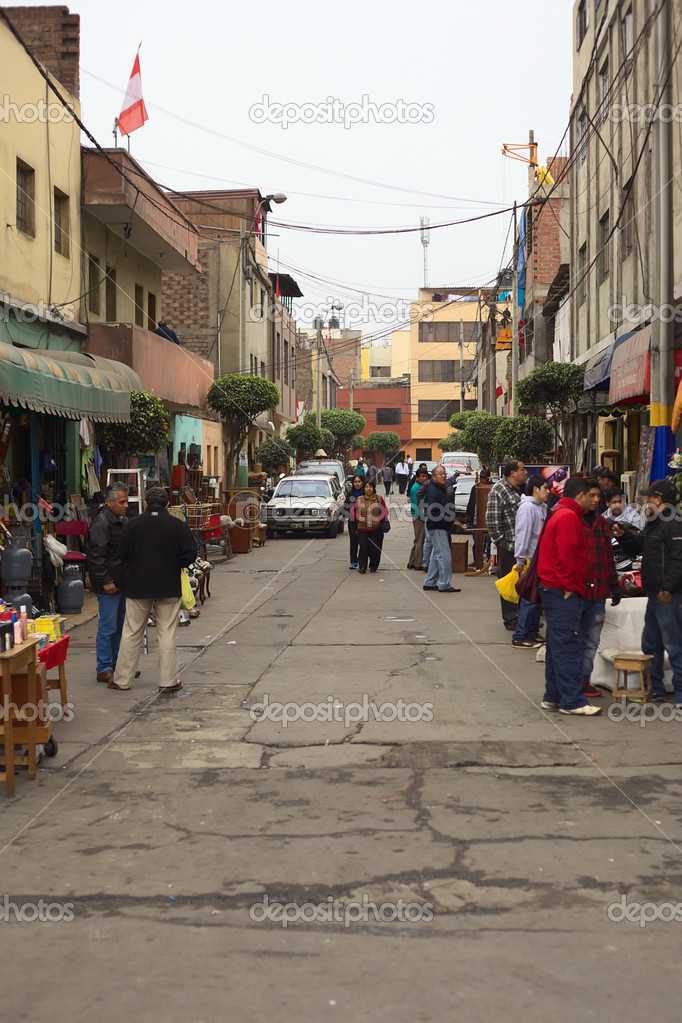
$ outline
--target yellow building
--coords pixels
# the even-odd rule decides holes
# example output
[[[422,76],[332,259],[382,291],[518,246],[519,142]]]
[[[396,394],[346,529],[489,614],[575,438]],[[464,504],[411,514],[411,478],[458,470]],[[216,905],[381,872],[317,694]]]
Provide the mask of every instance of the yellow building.
[[[464,409],[469,410],[477,408],[476,367],[477,340],[480,320],[477,288],[445,288],[419,290],[419,300],[411,304],[411,325],[409,333],[409,368],[400,369],[397,351],[394,368],[401,373],[409,371],[411,383],[411,440],[405,451],[417,461],[438,461],[441,452],[436,443],[451,432],[448,423],[451,416],[460,409],[461,368],[460,363],[460,340],[463,336]]]

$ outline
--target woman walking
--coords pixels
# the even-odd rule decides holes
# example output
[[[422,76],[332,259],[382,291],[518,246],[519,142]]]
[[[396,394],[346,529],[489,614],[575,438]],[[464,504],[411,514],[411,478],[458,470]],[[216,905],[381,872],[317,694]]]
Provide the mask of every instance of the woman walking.
[[[410,470],[408,464],[403,457],[396,465],[395,469],[395,473],[400,495],[404,494],[406,489]]]
[[[388,510],[384,501],[376,492],[376,484],[372,481],[365,481],[362,495],[357,498],[351,509],[351,517],[357,524],[357,533],[359,545],[359,574],[365,574],[369,560],[370,573],[376,572],[380,562],[383,540],[383,523],[388,517]]]
[[[382,478],[385,486],[386,496],[387,496],[392,492],[393,478],[393,471],[389,463],[385,463],[381,471]]]
[[[364,484],[364,478],[356,472],[346,492],[343,508],[344,516],[348,523],[348,530],[350,545],[350,562],[349,569],[355,569],[358,567],[358,527],[357,522],[351,517],[352,509],[357,499],[362,496]]]

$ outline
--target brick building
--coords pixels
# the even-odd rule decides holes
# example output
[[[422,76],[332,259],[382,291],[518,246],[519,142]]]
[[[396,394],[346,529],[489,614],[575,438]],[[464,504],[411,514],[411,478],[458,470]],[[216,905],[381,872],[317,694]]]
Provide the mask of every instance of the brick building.
[[[66,91],[77,97],[79,96],[80,30],[80,15],[71,14],[67,6],[29,6],[27,7],[5,7],[4,11],[23,40],[43,66],[53,75]]]
[[[397,432],[403,446],[406,450],[411,439],[411,397],[410,378],[407,374],[401,377],[393,379],[385,378],[363,382],[353,388],[353,409],[361,414],[366,420],[366,426],[362,433],[365,438],[374,430]],[[351,391],[344,387],[337,390],[337,408],[350,408]],[[353,453],[355,458],[361,453],[382,464],[382,454],[366,448],[361,452],[357,450]]]

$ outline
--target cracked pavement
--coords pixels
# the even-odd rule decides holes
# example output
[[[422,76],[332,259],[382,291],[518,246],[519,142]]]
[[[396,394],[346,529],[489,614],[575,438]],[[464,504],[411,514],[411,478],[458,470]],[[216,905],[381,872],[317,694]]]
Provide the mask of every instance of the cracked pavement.
[[[35,962],[38,983],[6,985],[4,1005],[8,1018],[113,1021],[200,1023],[221,1019],[317,1023],[321,1019],[414,1021],[575,1019],[674,1017],[677,1000],[671,956],[679,922],[612,920],[607,911],[613,903],[676,903],[680,896],[680,807],[682,755],[677,723],[571,719],[540,711],[543,667],[529,651],[512,651],[491,578],[461,578],[461,595],[424,594],[422,574],[403,570],[412,536],[410,523],[394,522],[377,575],[348,572],[347,540],[288,536],[215,568],[201,617],[178,633],[184,690],[172,697],[155,697],[155,636],[133,693],[113,692],[94,682],[94,621],[73,630],[67,675],[76,719],[56,725],[59,754],[42,761],[34,783],[19,771],[14,801],[0,795],[0,893],[19,905],[45,901],[74,907],[72,921],[1,921],[0,944],[4,977],[15,977]],[[336,900],[345,907],[371,904],[362,918],[325,919],[321,910]],[[259,912],[265,897],[302,918],[283,921]],[[419,708],[414,721],[391,712],[400,702]],[[291,705],[298,719],[285,722],[270,710]],[[391,916],[402,903],[418,907],[411,918]]]

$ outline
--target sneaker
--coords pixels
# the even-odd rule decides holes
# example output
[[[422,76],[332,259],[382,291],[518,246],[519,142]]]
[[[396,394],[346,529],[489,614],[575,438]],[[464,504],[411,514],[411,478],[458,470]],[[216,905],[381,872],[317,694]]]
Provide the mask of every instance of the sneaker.
[[[424,585],[422,588],[426,591],[435,591],[439,588],[436,586],[428,586]]]
[[[555,702],[543,700],[541,703],[541,708],[547,710],[559,710],[560,704]]]
[[[533,637],[533,641],[536,646],[546,645],[545,638],[539,634]]]
[[[537,645],[534,640],[529,639],[517,640],[512,639],[511,644],[513,648],[518,649],[534,649]]]
[[[349,568],[350,569],[357,569],[358,567],[358,563],[356,562],[352,563],[350,563]]]
[[[652,700],[653,704],[659,705],[663,704],[667,702],[665,695],[653,695]]]
[[[566,709],[560,708],[559,712],[566,715],[587,716],[596,716],[602,713],[602,708],[593,706],[588,704],[588,705],[583,706],[572,709]]]
[[[592,697],[601,697],[603,694],[601,690],[595,687],[590,684],[585,684],[583,687],[583,692],[585,696]]]
[[[428,572],[429,568],[429,566],[427,565],[422,565],[421,568],[422,571],[427,572]]]
[[[359,570],[358,570],[360,574],[366,574],[366,568],[359,568]]]

